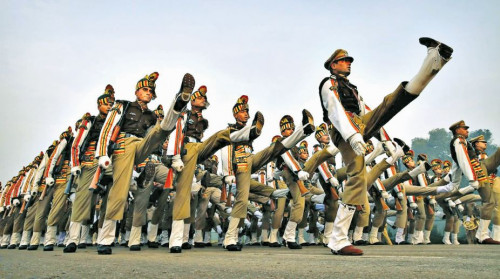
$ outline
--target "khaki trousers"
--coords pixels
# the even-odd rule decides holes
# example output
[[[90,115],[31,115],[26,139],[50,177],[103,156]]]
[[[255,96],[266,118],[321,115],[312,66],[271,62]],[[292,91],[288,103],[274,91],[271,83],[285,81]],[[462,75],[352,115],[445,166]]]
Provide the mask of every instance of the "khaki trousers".
[[[113,183],[108,195],[107,200],[105,219],[118,221],[122,219],[126,203],[134,165],[140,164],[160,145],[161,145],[168,135],[168,133],[160,128],[160,123],[157,123],[153,128],[152,127],[143,139],[133,137],[125,138],[124,143],[124,153],[120,154],[113,154],[112,159]]]
[[[50,226],[56,226],[62,218],[62,214],[65,208],[65,206],[67,199],[67,195],[63,193],[66,187],[66,180],[65,182],[53,185],[54,191],[52,197],[52,205],[49,212],[48,216],[47,225]]]
[[[292,196],[290,207],[291,207],[290,212],[290,219],[288,220],[299,224],[303,217],[305,202],[305,198],[301,196],[301,193],[298,186],[294,176],[287,167],[281,172],[285,182],[289,189]]]
[[[235,176],[236,178],[237,192],[235,197],[235,201],[231,215],[232,217],[239,218],[245,218],[247,214],[247,207],[251,183],[254,187],[255,190],[269,190],[267,186],[262,184],[260,188],[257,183],[251,179],[251,174],[258,171],[261,167],[267,163],[272,159],[283,153],[286,149],[280,142],[276,142],[254,155],[250,154],[247,158],[247,167],[241,168],[236,167],[236,172]]]
[[[25,218],[23,227],[23,231],[29,231],[33,230],[34,222],[36,214],[39,201],[39,199],[35,197],[32,197],[32,199],[36,199],[35,200],[32,205],[26,208],[25,209],[26,218]]]
[[[343,203],[351,205],[363,205],[367,189],[366,172],[365,167],[364,156],[357,156],[352,149],[349,143],[344,140],[338,131],[331,129],[330,134],[333,143],[339,148],[343,161],[347,168],[347,173],[349,178],[345,186],[343,197]],[[360,132],[366,141],[374,135],[394,116],[418,96],[412,95],[404,90],[404,82],[392,93],[386,96],[380,105],[368,113],[360,117],[355,117],[354,121],[360,126]]]
[[[287,198],[283,197],[276,200],[276,207],[274,213],[272,217],[272,229],[279,229],[281,225],[286,205]],[[283,181],[279,180],[278,182],[277,180],[277,185],[278,189],[287,189],[287,186]]]
[[[495,206],[493,212],[492,223],[495,225],[500,225],[500,177],[496,177],[494,180],[492,187],[492,194],[494,197]]]
[[[89,220],[93,217],[90,216],[92,206],[96,206],[92,204],[92,192],[88,189],[96,172],[98,167],[98,159],[94,159],[91,166],[82,166],[81,172],[77,179],[76,184],[75,200],[72,207],[71,221],[81,223]],[[104,171],[106,175],[112,175],[112,169],[111,167]]]
[[[193,177],[196,167],[198,161],[202,162],[210,157],[215,152],[226,145],[230,144],[230,130],[226,129],[218,132],[210,137],[205,141],[201,143],[186,143],[184,147],[186,153],[181,157],[184,164],[184,168],[177,177],[176,186],[176,197],[173,203],[173,220],[181,220],[189,218],[190,216],[191,185],[193,180]]]

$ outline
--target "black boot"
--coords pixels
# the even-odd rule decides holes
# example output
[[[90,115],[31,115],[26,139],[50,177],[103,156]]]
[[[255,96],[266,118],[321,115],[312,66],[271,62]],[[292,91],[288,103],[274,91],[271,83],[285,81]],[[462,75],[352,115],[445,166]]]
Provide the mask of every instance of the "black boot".
[[[63,250],[64,253],[72,253],[76,252],[77,248],[77,245],[73,242],[71,243],[69,243]]]

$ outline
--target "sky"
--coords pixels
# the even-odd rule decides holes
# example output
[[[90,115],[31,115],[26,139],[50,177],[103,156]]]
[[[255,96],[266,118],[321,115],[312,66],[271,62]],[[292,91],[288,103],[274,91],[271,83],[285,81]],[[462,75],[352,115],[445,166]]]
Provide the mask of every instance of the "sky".
[[[318,125],[322,122],[322,114],[318,91],[319,82],[329,74],[323,67],[324,62],[336,48],[345,48],[354,59],[350,80],[370,107],[375,107],[403,81],[409,80],[418,72],[427,50],[417,42],[423,36],[435,38],[454,48],[453,58],[435,78],[418,98],[395,117],[385,127],[390,136],[402,138],[409,143],[414,137],[427,137],[429,130],[446,127],[463,119],[472,129],[491,129],[495,144],[500,144],[499,105],[500,19],[500,1],[196,1],[0,1],[0,93],[3,101],[0,116],[0,181],[4,184],[71,125],[86,112],[97,114],[96,100],[108,83],[114,86],[117,99],[133,100],[136,81],[155,71],[160,73],[156,89],[158,98],[149,105],[151,109],[162,103],[167,108],[179,88],[183,74],[189,72],[195,77],[197,86],[206,85],[210,106],[203,114],[211,123],[205,135],[210,135],[234,122],[231,110],[239,96],[248,95],[251,115],[259,109],[265,116],[264,134],[253,144],[257,151],[269,145],[272,136],[279,134],[279,119],[287,113],[300,122],[302,108],[311,111]],[[311,137],[307,139],[311,144],[316,141]]]

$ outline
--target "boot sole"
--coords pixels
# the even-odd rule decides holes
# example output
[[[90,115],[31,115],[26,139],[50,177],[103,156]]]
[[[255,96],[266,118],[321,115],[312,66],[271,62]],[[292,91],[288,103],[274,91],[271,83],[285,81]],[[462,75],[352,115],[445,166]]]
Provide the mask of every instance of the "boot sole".
[[[314,132],[315,128],[314,123],[314,119],[312,115],[308,110],[304,109],[302,112],[302,116],[303,116],[302,120],[302,124],[304,129],[304,133],[307,135],[309,135]]]
[[[183,78],[181,86],[181,92],[183,93],[187,93],[191,94],[195,86],[195,80],[193,76],[191,74],[187,73],[186,73]]]
[[[428,37],[423,37],[419,39],[420,44],[421,44],[427,47],[436,47],[440,46],[438,50],[440,55],[445,59],[449,59],[451,56],[453,52],[453,50],[450,46]]]
[[[264,117],[262,113],[258,111],[255,115],[254,120],[252,124],[253,127],[250,133],[250,140],[252,140],[260,136],[262,129],[264,125]]]

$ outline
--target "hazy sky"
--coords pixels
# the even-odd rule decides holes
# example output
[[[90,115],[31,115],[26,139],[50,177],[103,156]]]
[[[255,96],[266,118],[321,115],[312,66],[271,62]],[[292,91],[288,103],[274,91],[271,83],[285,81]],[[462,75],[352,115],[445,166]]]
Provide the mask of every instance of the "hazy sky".
[[[498,66],[500,59],[500,1],[449,1],[0,1],[0,92],[3,101],[1,113],[0,180],[4,183],[13,176],[39,152],[46,149],[68,125],[72,125],[86,112],[97,113],[96,100],[108,83],[114,85],[117,99],[134,99],[135,82],[147,74],[158,70],[157,97],[150,107],[170,104],[185,72],[193,73],[198,85],[206,85],[211,106],[203,115],[210,121],[207,136],[233,122],[231,108],[241,94],[249,95],[250,112],[262,111],[266,119],[263,135],[254,143],[257,150],[269,145],[272,136],[279,133],[279,119],[287,113],[299,121],[302,108],[310,109],[319,125],[322,115],[318,92],[319,83],[328,73],[322,65],[335,49],[344,48],[355,58],[350,79],[370,106],[374,107],[402,81],[411,79],[418,70],[427,51],[417,42],[420,36],[431,36],[455,48],[453,58],[419,97],[385,127],[389,134],[409,141],[415,137],[426,137],[429,130],[446,127],[462,118],[473,129],[486,128],[491,130],[496,144],[500,143],[499,105],[500,73]]]

